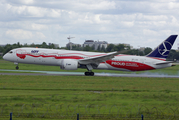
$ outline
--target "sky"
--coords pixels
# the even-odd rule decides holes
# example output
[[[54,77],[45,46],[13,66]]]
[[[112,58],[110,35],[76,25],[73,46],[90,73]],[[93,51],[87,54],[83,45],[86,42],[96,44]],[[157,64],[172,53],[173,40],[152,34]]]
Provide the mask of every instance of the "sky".
[[[148,47],[155,48],[163,41],[172,34],[179,34],[179,0],[0,0],[0,44],[13,44],[19,42],[22,44],[28,43],[26,44],[41,44],[42,42],[59,44],[60,47],[64,47],[70,41],[66,38],[70,36],[75,38],[71,39],[71,42],[79,44],[83,44],[85,40],[106,41],[109,43],[124,43],[129,44],[135,48],[144,47]],[[177,49],[177,44],[179,43],[179,39],[178,37],[172,49]]]

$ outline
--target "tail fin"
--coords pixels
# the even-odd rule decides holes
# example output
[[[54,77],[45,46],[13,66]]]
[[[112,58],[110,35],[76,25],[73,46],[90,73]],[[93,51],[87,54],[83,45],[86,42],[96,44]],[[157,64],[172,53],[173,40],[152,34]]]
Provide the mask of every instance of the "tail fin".
[[[147,55],[147,57],[151,57],[164,58],[166,59],[167,58],[171,48],[172,48],[173,45],[178,35],[172,35],[170,36],[164,41],[155,49]]]

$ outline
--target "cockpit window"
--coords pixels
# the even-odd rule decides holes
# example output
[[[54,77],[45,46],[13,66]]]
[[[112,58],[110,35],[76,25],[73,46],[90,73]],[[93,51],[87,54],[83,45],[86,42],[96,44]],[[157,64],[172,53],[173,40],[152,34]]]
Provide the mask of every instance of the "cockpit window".
[[[12,54],[14,52],[12,51],[8,52]]]

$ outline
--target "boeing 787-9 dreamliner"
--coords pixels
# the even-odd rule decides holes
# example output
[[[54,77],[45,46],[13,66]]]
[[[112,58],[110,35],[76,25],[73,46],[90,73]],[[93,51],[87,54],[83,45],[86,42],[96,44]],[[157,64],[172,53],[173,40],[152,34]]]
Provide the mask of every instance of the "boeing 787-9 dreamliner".
[[[93,76],[95,72],[92,72],[92,69],[106,69],[110,70],[129,71],[140,71],[157,69],[164,68],[172,66],[173,61],[166,61],[166,59],[177,37],[177,35],[171,35],[156,48],[146,56],[140,56],[130,55],[120,54],[120,52],[103,53],[93,52],[76,51],[70,50],[49,49],[41,48],[29,48],[31,47],[18,48],[11,50],[3,56],[3,59],[13,62],[17,65],[15,69],[19,69],[18,64],[21,63],[36,64],[45,65],[60,66],[61,69],[66,70],[76,70],[79,68],[86,68],[88,71],[84,73],[87,76]]]

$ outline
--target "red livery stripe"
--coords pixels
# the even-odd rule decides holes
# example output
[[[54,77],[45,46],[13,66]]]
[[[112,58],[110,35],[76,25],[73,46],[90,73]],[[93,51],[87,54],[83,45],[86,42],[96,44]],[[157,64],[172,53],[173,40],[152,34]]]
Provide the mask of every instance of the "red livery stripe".
[[[155,68],[145,64],[136,62],[122,61],[107,60],[106,63],[116,68],[121,68],[126,69],[132,71],[137,71],[150,70],[155,69]]]
[[[63,56],[49,55],[39,55],[25,54],[20,54],[16,53],[17,57],[22,58],[20,59],[24,59],[27,57],[25,56],[37,57],[41,57],[45,58],[52,57],[56,59],[85,59],[83,57],[75,56]]]

